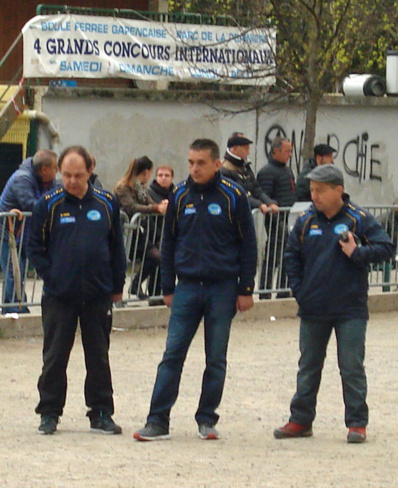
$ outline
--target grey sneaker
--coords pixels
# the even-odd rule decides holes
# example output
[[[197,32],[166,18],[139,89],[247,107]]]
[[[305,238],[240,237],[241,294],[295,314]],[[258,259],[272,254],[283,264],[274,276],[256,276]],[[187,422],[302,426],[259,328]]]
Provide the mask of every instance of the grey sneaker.
[[[216,440],[220,438],[220,435],[216,428],[212,424],[208,423],[204,423],[199,425],[199,430],[198,434],[201,439],[204,440]]]
[[[56,415],[42,415],[41,418],[41,422],[38,428],[38,434],[47,435],[53,434],[56,433],[57,429],[57,425],[59,421],[59,417]]]
[[[122,428],[114,422],[110,415],[102,414],[101,415],[90,418],[90,431],[94,432],[98,432],[104,434],[111,435],[122,434]]]
[[[133,438],[139,441],[146,441],[165,440],[170,439],[169,428],[160,425],[155,423],[150,422],[145,425],[145,427],[134,433]]]

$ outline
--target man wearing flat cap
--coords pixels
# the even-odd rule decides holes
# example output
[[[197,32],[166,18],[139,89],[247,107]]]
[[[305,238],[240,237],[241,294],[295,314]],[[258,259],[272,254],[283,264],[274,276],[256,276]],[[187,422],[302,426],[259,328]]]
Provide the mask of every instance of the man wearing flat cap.
[[[344,179],[342,171],[333,164],[316,166],[308,175],[313,203],[298,219],[288,239],[285,261],[290,286],[299,306],[298,314],[301,319],[300,330],[300,355],[297,388],[290,405],[291,414],[288,423],[274,431],[275,438],[280,439],[312,436],[312,425],[315,418],[317,398],[328,343],[333,329],[336,337],[338,364],[341,376],[345,409],[345,424],[348,429],[347,442],[360,444],[366,440],[366,427],[368,422],[367,383],[364,366],[366,326],[368,318],[367,294],[368,290],[368,268],[371,263],[379,263],[394,257],[395,249],[387,233],[371,214],[350,201],[349,195],[344,193]]]
[[[308,160],[304,165],[302,170],[297,177],[296,188],[297,201],[311,201],[310,186],[309,181],[306,177],[308,173],[318,166],[334,163],[334,159],[333,154],[337,150],[327,144],[322,143],[315,146],[314,149],[314,157]]]
[[[228,140],[227,144],[227,148],[220,172],[224,176],[231,179],[241,185],[246,191],[250,205],[252,209],[258,208],[264,214],[268,211],[269,207],[273,208],[276,202],[269,197],[261,188],[257,182],[254,174],[251,168],[251,164],[247,159],[250,153],[250,146],[253,142],[240,132],[234,132]]]

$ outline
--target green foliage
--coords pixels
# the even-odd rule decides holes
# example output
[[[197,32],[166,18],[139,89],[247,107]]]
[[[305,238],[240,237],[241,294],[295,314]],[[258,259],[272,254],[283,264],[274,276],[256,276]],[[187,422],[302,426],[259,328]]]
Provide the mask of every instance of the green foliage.
[[[257,28],[265,25],[270,18],[277,25],[277,76],[283,88],[315,97],[327,91],[334,91],[336,87],[348,73],[363,73],[368,72],[384,75],[386,50],[398,48],[397,26],[398,22],[398,3],[394,0],[211,0],[169,0],[169,11],[195,12],[234,17],[237,25]]]
[[[309,154],[315,135],[316,111],[323,94],[335,90],[341,83],[344,77],[351,73],[368,73],[385,75],[385,62],[387,49],[398,49],[398,2],[394,0],[225,0],[170,0],[170,9],[176,11],[193,11],[221,15],[227,15],[235,18],[237,25],[256,28],[263,27],[271,20],[277,28],[276,76],[277,84],[272,90],[282,93],[299,93],[305,98],[307,114],[304,151]]]

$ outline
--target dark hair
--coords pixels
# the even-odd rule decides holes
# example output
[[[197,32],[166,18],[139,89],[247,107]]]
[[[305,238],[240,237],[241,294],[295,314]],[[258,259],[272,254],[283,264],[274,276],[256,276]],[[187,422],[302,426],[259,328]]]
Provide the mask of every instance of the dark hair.
[[[244,133],[239,131],[235,131],[231,134],[230,138],[240,137],[244,136]]]
[[[38,150],[33,157],[32,164],[33,162],[33,167],[36,172],[40,170],[43,166],[48,167],[52,166],[53,163],[57,161],[57,154],[54,152],[50,150]]]
[[[121,179],[117,182],[115,186],[115,190],[121,186],[130,185],[131,179],[135,182],[137,176],[141,173],[146,170],[151,170],[153,167],[153,163],[146,155],[141,157],[132,159],[127,170]]]
[[[277,149],[281,149],[282,146],[284,142],[289,142],[291,141],[287,138],[277,137],[271,142],[270,154],[273,154],[276,148]]]
[[[197,151],[204,150],[210,150],[210,154],[213,161],[214,161],[220,158],[220,152],[219,147],[216,142],[210,139],[204,139],[206,138],[202,139],[197,139],[190,145],[190,149],[193,150]]]
[[[66,156],[71,153],[75,153],[79,155],[84,159],[86,168],[88,172],[92,168],[93,164],[92,157],[88,151],[82,146],[78,145],[74,145],[66,148],[62,151],[59,157],[58,161],[58,165],[60,169],[63,161]]]
[[[134,175],[137,176],[141,173],[146,170],[151,170],[153,167],[153,162],[146,156],[141,156],[143,157],[136,158],[135,161],[135,170]]]

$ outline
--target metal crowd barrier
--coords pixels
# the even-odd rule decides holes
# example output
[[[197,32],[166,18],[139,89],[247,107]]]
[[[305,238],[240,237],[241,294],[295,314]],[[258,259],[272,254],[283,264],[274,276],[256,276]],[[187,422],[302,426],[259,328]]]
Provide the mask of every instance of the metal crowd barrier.
[[[135,213],[131,219],[131,221],[124,225],[124,239],[127,263],[128,263],[127,296],[124,300],[125,303],[149,298],[160,300],[162,297],[160,285],[160,270],[159,266],[161,245],[164,227],[164,216],[157,214],[147,214]],[[147,276],[146,266],[151,269]],[[148,266],[148,260],[150,260],[150,266]]]
[[[3,313],[19,311],[29,306],[39,305],[41,300],[42,288],[42,284],[38,279],[36,272],[30,268],[26,253],[27,236],[29,229],[29,219],[31,216],[31,212],[21,212],[22,220],[21,221],[15,213],[0,212],[0,256],[2,281],[1,288],[1,300],[0,305]],[[10,223],[15,232],[9,233]]]
[[[145,215],[136,213],[130,221],[122,211],[121,215],[124,234],[124,241],[128,266],[127,278],[122,306],[150,299],[160,300],[162,295],[160,284],[160,273],[158,262],[164,227],[164,217],[157,214]],[[2,285],[1,301],[2,313],[8,312],[6,306],[29,307],[40,305],[42,289],[42,283],[26,257],[26,237],[28,232],[30,212],[23,212],[23,221],[17,222],[16,214],[0,213],[0,259],[2,266]],[[255,293],[264,298],[268,298],[275,293],[284,296],[290,292],[284,271],[283,260],[284,252],[289,231],[293,225],[294,217],[292,209],[288,207],[281,207],[279,213],[263,215],[258,209],[253,211],[257,239],[258,259],[256,278]],[[384,292],[395,291],[398,285],[398,267],[395,258],[387,262],[369,267],[369,286]],[[396,247],[398,243],[398,206],[373,205],[366,207],[384,227],[393,240]],[[21,287],[18,291],[18,280],[11,286],[11,299],[6,303],[6,285],[13,276],[13,263],[12,254],[17,257],[22,271],[19,282]],[[5,225],[9,217],[17,229],[15,250],[8,252],[9,244],[8,225]],[[147,274],[149,264],[150,272]]]

